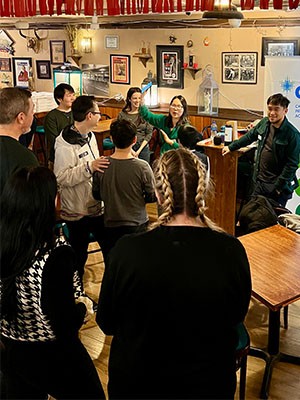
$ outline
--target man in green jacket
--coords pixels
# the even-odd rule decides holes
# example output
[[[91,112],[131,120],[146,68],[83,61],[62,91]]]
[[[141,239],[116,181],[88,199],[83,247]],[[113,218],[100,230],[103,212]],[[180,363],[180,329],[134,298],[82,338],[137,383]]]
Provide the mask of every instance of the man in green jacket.
[[[48,156],[50,163],[54,163],[54,146],[56,138],[67,125],[72,125],[74,121],[72,112],[71,108],[72,104],[75,99],[75,95],[73,87],[71,85],[64,83],[60,83],[54,90],[54,98],[58,106],[58,107],[50,111],[45,117],[43,126],[44,126],[45,135],[47,139],[47,149],[49,153]]]
[[[258,194],[273,199],[283,206],[285,206],[288,199],[290,199],[295,188],[299,186],[296,176],[296,172],[299,164],[300,146],[300,133],[286,118],[290,101],[281,94],[274,94],[268,98],[267,103],[268,108],[267,117],[263,118],[258,124],[245,135],[238,140],[223,148],[222,154],[225,155],[231,151],[235,151],[252,143],[258,141],[253,177],[254,185],[253,194]]]

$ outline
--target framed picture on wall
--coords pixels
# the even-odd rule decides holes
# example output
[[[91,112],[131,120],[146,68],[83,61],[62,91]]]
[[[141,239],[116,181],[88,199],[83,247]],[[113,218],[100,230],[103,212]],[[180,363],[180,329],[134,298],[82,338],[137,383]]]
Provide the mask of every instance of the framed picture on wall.
[[[265,37],[267,38],[262,38],[262,50],[261,65],[264,66],[265,64],[265,56],[281,57],[284,56],[292,56],[299,55],[300,47],[300,38],[269,38]]]
[[[239,84],[257,84],[257,64],[258,52],[222,52],[222,83]]]
[[[17,87],[28,89],[29,87],[29,78],[31,71],[30,71],[32,64],[32,59],[30,58],[13,57],[12,59],[13,63],[13,70],[14,86]]]
[[[0,58],[0,72],[11,72],[11,59],[9,58]]]
[[[183,52],[184,46],[166,46],[160,45],[156,46],[157,66],[157,75],[158,87],[175,88],[184,88],[184,82],[183,59]]]
[[[119,36],[115,35],[106,35],[105,38],[105,49],[111,49],[118,50],[119,48]]]
[[[62,64],[64,63],[66,58],[65,55],[65,40],[50,40],[50,56],[51,64]]]
[[[38,79],[51,79],[51,70],[50,61],[48,60],[36,60],[36,64],[37,76]]]
[[[111,83],[122,84],[130,84],[130,56],[128,55],[112,55],[114,54],[110,55],[110,79]]]

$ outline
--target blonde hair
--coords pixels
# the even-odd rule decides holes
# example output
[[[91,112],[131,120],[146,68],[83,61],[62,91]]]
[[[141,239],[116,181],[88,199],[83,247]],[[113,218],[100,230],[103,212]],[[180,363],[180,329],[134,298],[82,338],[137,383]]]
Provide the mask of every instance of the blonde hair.
[[[156,188],[162,204],[163,211],[156,222],[150,227],[152,228],[169,223],[175,215],[184,213],[189,217],[198,217],[203,226],[208,227],[215,230],[222,231],[222,229],[212,222],[205,214],[206,209],[205,204],[205,198],[211,189],[211,185],[207,178],[205,165],[201,162],[199,158],[186,148],[182,148],[175,150],[171,150],[163,154],[156,164],[154,172],[156,181]]]

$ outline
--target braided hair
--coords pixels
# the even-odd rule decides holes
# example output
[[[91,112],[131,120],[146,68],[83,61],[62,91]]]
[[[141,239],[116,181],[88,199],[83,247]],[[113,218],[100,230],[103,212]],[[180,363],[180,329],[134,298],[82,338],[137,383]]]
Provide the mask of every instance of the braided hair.
[[[163,154],[157,163],[155,168],[156,190],[161,199],[163,211],[156,222],[150,227],[152,228],[169,223],[175,215],[184,214],[192,218],[199,217],[200,224],[215,230],[221,231],[221,229],[210,220],[205,214],[206,209],[205,204],[205,199],[210,189],[210,183],[207,179],[205,165],[201,162],[197,156],[187,149],[182,148],[175,150],[171,150]]]

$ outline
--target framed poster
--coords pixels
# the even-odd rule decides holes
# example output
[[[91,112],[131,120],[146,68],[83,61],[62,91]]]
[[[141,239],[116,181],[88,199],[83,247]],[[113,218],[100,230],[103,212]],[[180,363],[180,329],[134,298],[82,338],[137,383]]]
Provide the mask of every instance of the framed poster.
[[[0,58],[0,72],[11,72],[11,59],[9,58]]]
[[[110,55],[110,79],[111,83],[124,84],[130,84],[130,56],[128,55]]]
[[[257,84],[257,64],[258,52],[222,52],[222,83],[238,84]]]
[[[28,89],[29,87],[29,75],[31,71],[30,71],[32,64],[32,59],[30,58],[12,57],[13,63],[13,70],[14,86],[17,87]]]
[[[184,82],[183,59],[183,50],[184,46],[162,46],[158,45],[160,46],[156,46],[157,66],[157,75],[158,87],[175,88],[184,88]]]
[[[38,79],[51,79],[51,72],[50,61],[48,60],[36,60],[36,64],[37,76]]]
[[[8,53],[12,55],[14,54],[14,50],[12,46],[13,46],[14,42],[7,32],[1,29],[0,30],[0,52],[3,52]]]
[[[113,49],[118,50],[119,48],[119,36],[115,35],[109,35],[105,36],[105,49]]]
[[[50,56],[51,64],[63,64],[65,61],[65,40],[50,40]]]
[[[300,47],[300,38],[262,38],[262,50],[261,65],[264,66],[265,64],[265,56],[272,56],[276,57],[281,56],[279,57],[286,56],[292,56],[299,55]]]

